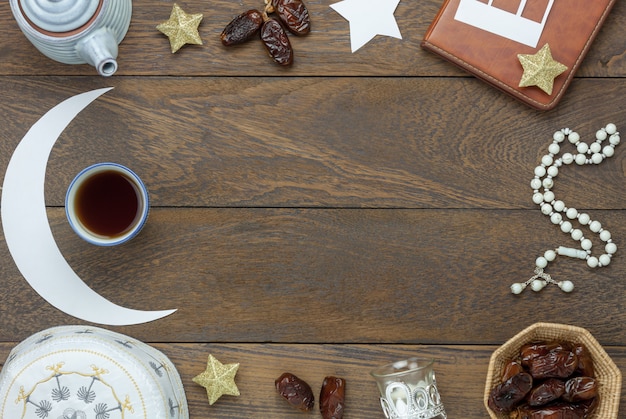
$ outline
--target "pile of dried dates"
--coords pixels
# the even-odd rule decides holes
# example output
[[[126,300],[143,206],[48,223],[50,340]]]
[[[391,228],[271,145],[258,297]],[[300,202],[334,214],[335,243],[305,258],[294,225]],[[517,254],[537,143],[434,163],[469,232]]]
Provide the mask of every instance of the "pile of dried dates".
[[[265,7],[262,13],[256,9],[249,10],[235,17],[225,28],[221,34],[222,45],[228,46],[240,44],[249,40],[258,32],[263,43],[271,58],[277,63],[284,66],[292,65],[293,59],[293,50],[288,36],[284,26],[292,33],[299,36],[305,35],[310,32],[311,24],[308,10],[302,0],[265,0]],[[277,13],[279,20],[268,16],[272,13]]]
[[[291,373],[287,372],[275,380],[275,385],[278,392],[289,404],[302,411],[309,411],[313,409],[314,405],[314,396],[311,388],[308,383]],[[345,406],[345,379],[331,376],[328,376],[324,379],[320,393],[319,405],[321,414],[324,419],[342,419]]]
[[[595,378],[593,362],[590,354],[584,344],[552,341],[541,341],[527,344],[522,347],[518,357],[510,361],[506,366],[500,383],[491,390],[488,402],[490,408],[495,412],[508,413],[512,419],[584,419],[589,417],[596,408],[599,402],[598,384]]]

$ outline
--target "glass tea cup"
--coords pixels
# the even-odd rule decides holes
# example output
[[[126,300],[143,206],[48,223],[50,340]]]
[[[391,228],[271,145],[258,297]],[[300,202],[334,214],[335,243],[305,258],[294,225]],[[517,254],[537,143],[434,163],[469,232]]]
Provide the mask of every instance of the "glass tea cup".
[[[381,406],[386,419],[448,419],[437,388],[433,367],[434,359],[430,358],[413,357],[384,365],[375,369],[370,373],[375,380],[379,390]]]

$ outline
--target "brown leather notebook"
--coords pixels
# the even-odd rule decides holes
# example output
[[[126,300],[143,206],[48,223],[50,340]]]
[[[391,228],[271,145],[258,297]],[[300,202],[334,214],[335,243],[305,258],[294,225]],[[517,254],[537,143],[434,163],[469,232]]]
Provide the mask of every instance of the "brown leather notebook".
[[[545,110],[554,108],[561,99],[616,0],[446,0],[428,30],[421,44],[422,48],[439,55],[469,72],[536,109]],[[547,43],[550,54],[545,55]]]

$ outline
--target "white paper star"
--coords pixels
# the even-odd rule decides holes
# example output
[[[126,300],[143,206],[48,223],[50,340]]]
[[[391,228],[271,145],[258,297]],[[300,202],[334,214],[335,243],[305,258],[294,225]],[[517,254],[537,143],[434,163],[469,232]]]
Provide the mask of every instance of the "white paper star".
[[[389,36],[402,39],[401,34],[393,13],[401,0],[344,0],[337,3],[331,4],[330,7],[349,21],[352,53],[354,52],[370,41],[377,35]]]

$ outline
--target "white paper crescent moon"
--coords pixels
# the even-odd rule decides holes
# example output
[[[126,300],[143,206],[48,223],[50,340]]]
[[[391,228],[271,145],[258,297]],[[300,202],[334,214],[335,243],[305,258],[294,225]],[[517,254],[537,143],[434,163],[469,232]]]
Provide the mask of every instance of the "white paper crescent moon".
[[[152,321],[171,314],[177,310],[145,311],[126,308],[112,303],[87,286],[68,264],[55,242],[47,217],[44,194],[45,176],[48,159],[56,140],[77,114],[97,98],[112,88],[104,88],[73,96],[54,107],[32,126],[16,148],[8,165],[3,184],[1,207],[2,223],[7,246],[19,270],[35,291],[56,308],[70,315],[89,322],[111,325],[129,325]]]

